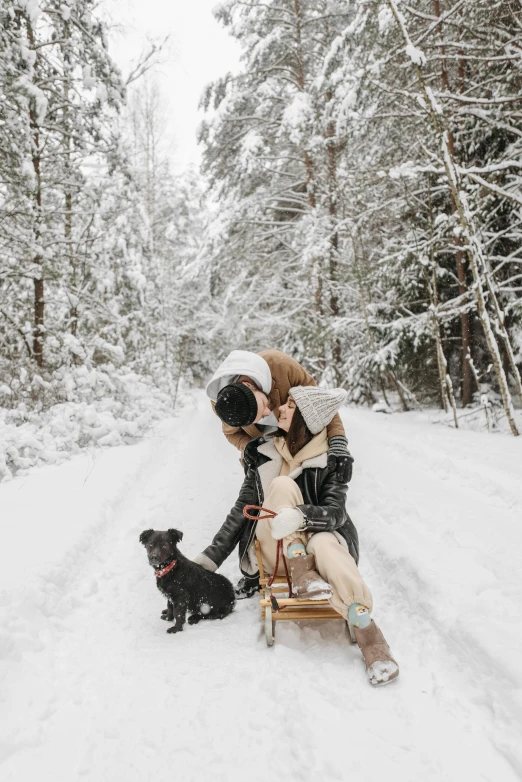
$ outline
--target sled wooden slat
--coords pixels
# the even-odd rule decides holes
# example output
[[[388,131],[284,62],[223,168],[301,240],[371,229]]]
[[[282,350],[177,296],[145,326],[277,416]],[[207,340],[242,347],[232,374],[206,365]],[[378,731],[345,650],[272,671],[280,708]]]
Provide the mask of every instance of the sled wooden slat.
[[[275,596],[277,597],[277,601],[280,607],[290,606],[307,607],[330,607],[328,600],[300,600],[296,598],[282,598]],[[270,604],[269,600],[265,598],[260,601],[260,606],[266,606]],[[331,610],[334,611],[333,607]]]
[[[294,621],[301,620],[299,621],[320,620],[330,620],[343,619],[337,612],[331,613],[325,611],[323,612],[315,610],[309,610],[307,611],[288,611],[273,613],[273,621],[283,621],[290,620]]]
[[[324,620],[338,620],[342,618],[337,612],[333,611],[313,609],[297,610],[292,610],[291,609],[278,612],[272,612],[272,618],[273,622],[290,620],[295,621]],[[265,618],[264,613],[261,618]]]
[[[272,646],[274,642],[274,631],[275,623],[279,621],[340,620],[347,621],[331,607],[328,600],[312,601],[304,601],[288,597],[288,585],[285,576],[277,576],[270,587],[267,586],[271,576],[265,573],[262,561],[259,541],[256,540],[255,547],[259,567],[261,591],[262,596],[260,602],[262,620],[265,625],[265,634],[267,645]],[[275,611],[270,600],[271,593],[276,597],[280,610]]]
[[[283,588],[287,590],[288,588],[287,582],[285,577],[276,577],[272,585],[272,589],[279,589]],[[270,577],[263,577],[265,578],[260,578],[260,582],[261,586],[265,587],[268,583]]]

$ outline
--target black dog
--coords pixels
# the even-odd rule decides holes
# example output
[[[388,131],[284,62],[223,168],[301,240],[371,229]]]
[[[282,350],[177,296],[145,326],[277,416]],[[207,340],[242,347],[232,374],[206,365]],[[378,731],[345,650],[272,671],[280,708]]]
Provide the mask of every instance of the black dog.
[[[232,584],[223,576],[209,571],[188,559],[177,549],[177,545],[182,539],[183,533],[175,529],[164,531],[155,531],[150,529],[141,533],[139,540],[146,548],[150,565],[155,569],[158,589],[167,597],[167,608],[162,613],[162,619],[176,623],[166,631],[171,634],[183,630],[187,611],[190,612],[187,623],[195,624],[204,619],[223,619],[234,609],[235,598]]]

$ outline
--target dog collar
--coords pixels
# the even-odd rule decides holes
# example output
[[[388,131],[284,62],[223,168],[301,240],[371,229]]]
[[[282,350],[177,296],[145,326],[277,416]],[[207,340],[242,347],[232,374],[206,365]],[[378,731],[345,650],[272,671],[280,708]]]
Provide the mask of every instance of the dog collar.
[[[158,570],[155,570],[155,573],[156,577],[161,578],[173,569],[177,563],[177,560],[173,560],[172,562],[163,568]]]

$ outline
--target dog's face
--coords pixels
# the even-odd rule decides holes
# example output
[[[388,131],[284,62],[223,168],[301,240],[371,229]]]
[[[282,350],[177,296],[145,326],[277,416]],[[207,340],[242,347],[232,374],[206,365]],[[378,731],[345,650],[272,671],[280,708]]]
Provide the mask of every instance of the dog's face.
[[[183,535],[181,531],[174,529],[170,529],[166,531],[156,531],[149,529],[141,533],[139,540],[145,546],[148,556],[149,564],[156,569],[166,566],[174,559],[178,556],[177,545],[182,539]]]

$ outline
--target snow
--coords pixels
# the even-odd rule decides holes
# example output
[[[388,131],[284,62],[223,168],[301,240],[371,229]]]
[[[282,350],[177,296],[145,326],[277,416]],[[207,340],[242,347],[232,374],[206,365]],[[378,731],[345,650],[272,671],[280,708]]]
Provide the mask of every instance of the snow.
[[[12,409],[0,408],[0,482],[10,480],[14,474],[22,474],[35,465],[60,462],[88,447],[121,445],[124,441],[142,434],[157,419],[164,416],[172,405],[168,395],[155,388],[149,380],[123,368],[119,369],[107,364],[104,370],[81,366],[64,372],[61,378],[55,377],[53,391],[62,395],[65,388],[70,401],[54,404],[45,412],[30,411],[28,403],[22,401]],[[98,340],[94,343],[114,357],[118,357],[118,348],[110,345],[103,340]],[[18,381],[13,381],[13,389],[17,392],[22,385],[27,386],[26,379],[27,373],[21,368]],[[48,389],[51,385],[35,374],[32,382]],[[0,389],[0,395],[12,396],[13,391],[4,384]],[[79,344],[70,334],[69,341]]]
[[[417,175],[417,169],[411,161],[408,161],[397,166],[393,167],[389,170],[389,175],[391,179],[411,178],[415,178]]]
[[[384,34],[389,30],[392,25],[394,21],[392,12],[387,6],[383,4],[380,8],[378,14],[379,33]]]
[[[165,605],[138,539],[142,529],[176,527],[185,532],[181,550],[192,557],[206,546],[235,499],[243,476],[236,452],[226,441],[203,395],[177,418],[164,420],[138,444],[82,454],[58,466],[42,467],[0,486],[0,513],[3,536],[0,558],[0,637],[2,734],[0,760],[1,782],[26,782],[37,774],[39,782],[167,779],[173,776],[186,782],[282,779],[308,782],[353,779],[363,782],[384,778],[406,782],[516,782],[522,773],[520,718],[522,703],[521,615],[522,574],[522,438],[451,429],[427,422],[420,413],[378,416],[367,410],[342,411],[356,465],[347,503],[361,537],[361,568],[376,600],[374,613],[401,668],[399,680],[382,689],[369,686],[359,650],[350,644],[343,622],[279,623],[274,648],[266,648],[257,599],[242,601],[224,621],[204,622],[171,636],[159,616]],[[239,576],[234,554],[220,570],[233,580]]]
[[[421,50],[409,42],[405,48],[405,53],[410,59],[413,64],[421,66],[425,65],[426,61],[426,57],[422,50]]]
[[[314,114],[310,96],[303,92],[296,92],[291,101],[284,110],[281,122],[281,132],[285,131],[289,133],[289,138],[292,143],[298,144],[302,143],[303,139],[312,126]]]
[[[391,414],[394,412],[391,408],[386,402],[381,400],[381,401],[374,403],[372,407],[372,411],[374,412],[387,414]]]

